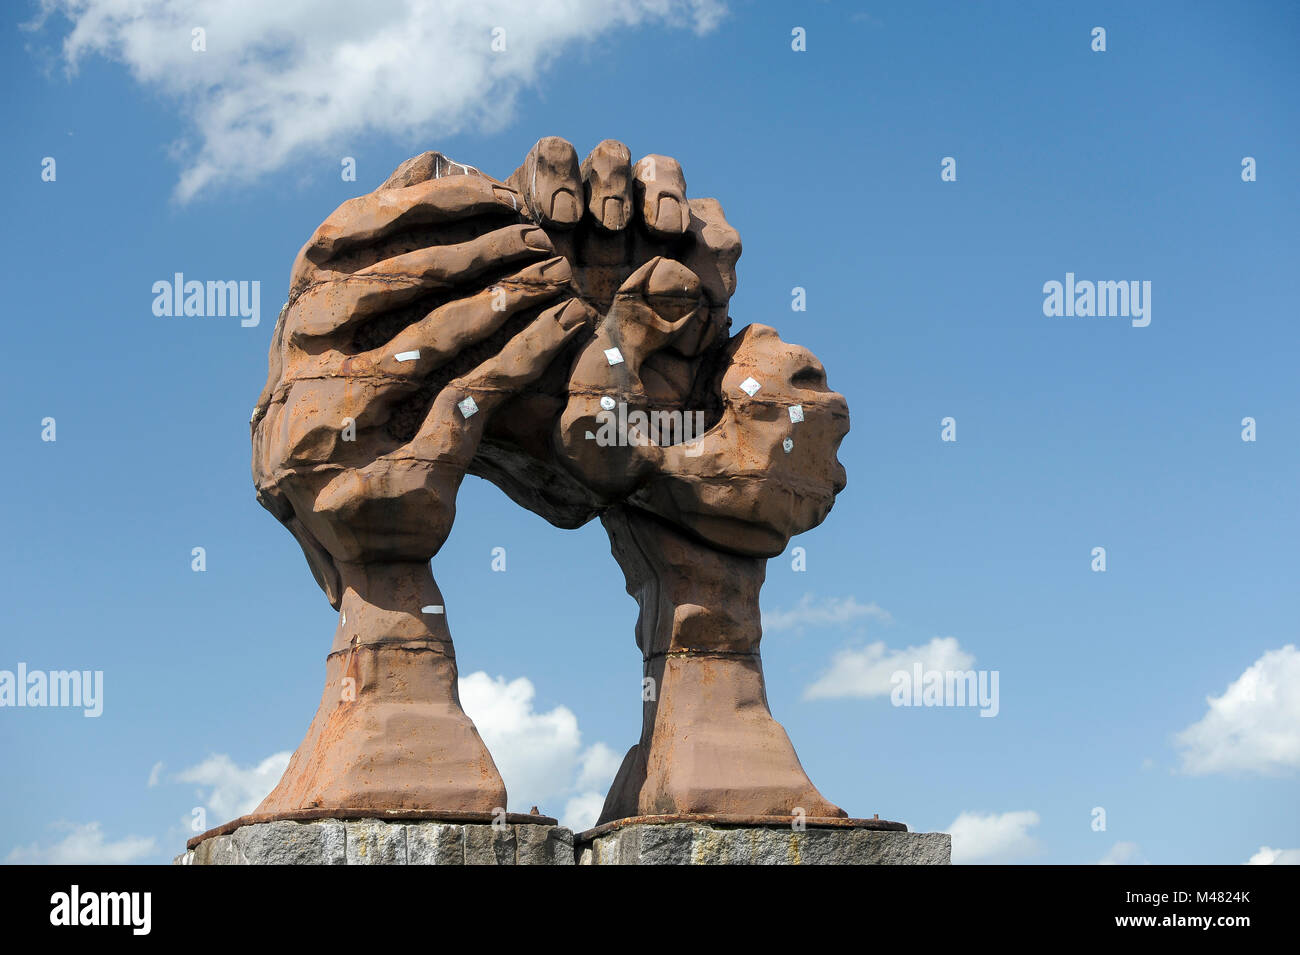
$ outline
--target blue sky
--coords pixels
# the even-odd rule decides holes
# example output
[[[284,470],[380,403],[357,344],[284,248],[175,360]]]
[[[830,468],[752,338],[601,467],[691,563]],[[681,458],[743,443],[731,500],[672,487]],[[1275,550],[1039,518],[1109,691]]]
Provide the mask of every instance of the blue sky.
[[[511,62],[486,53],[494,20],[452,5],[435,43],[408,43],[384,72],[321,70],[317,57],[406,14],[345,6],[308,24],[287,47],[241,3],[207,26],[208,51],[192,51],[188,3],[161,6],[130,24],[94,0],[75,16],[11,8],[3,35],[6,315],[12,360],[4,377],[3,575],[7,616],[0,668],[103,670],[105,711],[0,708],[0,860],[163,861],[180,849],[196,806],[214,826],[269,790],[315,710],[335,618],[290,536],[253,499],[247,418],[265,379],[268,342],[297,248],[341,201],[376,187],[405,158],[432,147],[504,178],[541,135],[563,135],[584,152],[606,137],[681,160],[690,195],[718,197],[744,241],[732,328],[759,320],[820,355],[853,416],[840,456],[850,480],[825,524],[800,538],[808,569],[774,558],[763,594],[768,697],[818,788],[851,814],[899,819],[916,829],[954,831],[956,856],[969,861],[1227,863],[1300,857],[1300,658],[1297,654],[1300,437],[1296,281],[1300,274],[1300,8],[1289,4],[670,4],[667,17],[614,3],[576,26],[522,3],[500,3]],[[632,631],[636,614],[599,523],[561,532],[469,477],[452,536],[433,564],[450,614],[463,681],[475,674],[480,721],[518,809],[581,819],[639,730],[640,662]],[[870,664],[926,657],[937,638],[1000,679],[1000,710],[892,707]],[[173,276],[260,281],[262,322],[154,316],[152,286]],[[1151,282],[1151,322],[1044,316],[1044,284],[1077,278]],[[314,108],[261,97],[260,72],[329,92]],[[830,673],[840,678],[830,699],[806,691]],[[356,158],[357,182],[341,181],[341,157]],[[491,571],[492,548],[507,548],[507,572]],[[956,158],[957,181],[940,181],[942,158]],[[207,571],[191,571],[193,547],[206,548]],[[1242,157],[1256,159],[1257,181],[1242,181]],[[792,288],[806,289],[807,311],[791,310]],[[1090,49],[1095,26],[1106,28],[1106,52]],[[943,418],[955,418],[957,441],[941,441]],[[56,181],[41,181],[43,158],[56,159]],[[1256,441],[1242,441],[1242,418],[1256,419]],[[806,30],[806,51],[791,50],[792,28]]]

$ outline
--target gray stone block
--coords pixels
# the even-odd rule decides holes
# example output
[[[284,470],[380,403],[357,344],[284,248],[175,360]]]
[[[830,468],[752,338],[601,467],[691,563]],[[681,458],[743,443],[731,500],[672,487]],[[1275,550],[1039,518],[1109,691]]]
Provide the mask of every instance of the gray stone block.
[[[618,855],[619,864],[670,865],[684,856],[690,859],[695,828],[688,824],[677,824],[665,826],[631,826],[639,831],[626,848],[620,848]]]
[[[706,823],[631,824],[577,845],[578,865],[800,865],[927,864],[950,864],[952,838],[946,833],[923,833],[847,828],[810,828],[798,831],[787,827],[712,826]]]
[[[344,824],[346,831],[346,865],[403,865],[407,863],[406,826],[378,820],[350,820]]]
[[[308,822],[279,821],[257,825],[240,827],[228,837],[246,864],[289,865],[341,864],[344,841],[342,826],[331,822]]]
[[[514,827],[509,825],[478,825],[466,827],[465,838],[465,865],[514,865],[516,861],[516,849],[517,841]]]
[[[233,833],[206,840],[194,848],[192,864],[199,865],[245,865],[250,864],[234,839]]]
[[[407,865],[463,865],[465,861],[465,826],[430,822],[407,825]]]
[[[516,841],[516,865],[575,865],[573,834],[570,830],[560,827],[537,825],[516,825],[515,829]]]
[[[308,822],[278,821],[243,826],[229,834],[210,837],[173,860],[176,865],[321,865],[452,865],[475,864],[502,865],[574,865],[573,832],[560,826],[528,825],[453,824],[434,821],[409,822],[368,819],[343,821],[332,819]]]

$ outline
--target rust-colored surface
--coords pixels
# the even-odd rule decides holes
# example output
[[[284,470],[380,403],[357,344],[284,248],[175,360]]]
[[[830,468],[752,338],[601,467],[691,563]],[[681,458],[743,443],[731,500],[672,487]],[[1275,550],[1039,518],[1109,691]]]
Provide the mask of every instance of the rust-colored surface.
[[[643,701],[643,735],[623,761],[600,820],[697,814],[769,819],[847,817],[815,789],[767,704],[760,655],[759,593],[767,559],[782,553],[791,537],[822,522],[846,479],[835,452],[848,429],[848,411],[815,357],[759,323],[732,334],[729,310],[741,244],[716,200],[688,198],[683,168],[671,157],[652,155],[633,163],[625,145],[605,140],[581,163],[571,143],[541,139],[511,176],[499,181],[432,151],[406,161],[378,190],[342,204],[304,245],[293,268],[289,300],[275,327],[266,384],[252,417],[253,473],[259,500],[298,539],[318,584],[340,612],[320,706],[284,777],[257,814],[354,809],[484,813],[505,805],[505,786],[470,719],[460,710],[448,611],[429,566],[451,530],[458,488],[466,472],[493,480],[515,501],[563,529],[601,518],[640,614],[635,633],[653,698]]]
[[[906,824],[877,818],[817,817],[803,817],[791,816],[779,817],[755,815],[693,813],[636,816],[614,820],[575,834],[575,844],[591,840],[631,825],[660,825],[689,823],[702,824],[723,828],[729,827],[742,828],[762,827],[787,829],[800,825],[806,828],[861,829],[883,831],[908,831]]]
[[[459,704],[456,667],[449,642],[419,644],[372,644],[334,652],[327,660],[327,678],[317,715],[278,785],[256,809],[260,814],[338,806],[489,813],[506,805],[506,790],[478,732]],[[350,675],[352,686],[344,688],[344,679]]]
[[[504,815],[487,813],[426,810],[378,810],[367,807],[343,807],[331,809],[300,810],[277,813],[254,813],[239,817],[187,840],[187,849],[192,849],[202,842],[212,837],[229,834],[244,826],[279,821],[309,822],[325,819],[351,820],[355,819],[422,822],[428,821],[461,824],[488,824],[497,823],[554,826],[559,824],[555,818],[534,814],[508,813]]]

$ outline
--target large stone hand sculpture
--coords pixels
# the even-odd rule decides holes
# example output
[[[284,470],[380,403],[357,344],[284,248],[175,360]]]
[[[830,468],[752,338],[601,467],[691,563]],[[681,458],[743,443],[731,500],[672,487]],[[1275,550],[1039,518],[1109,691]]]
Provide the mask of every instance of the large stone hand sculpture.
[[[820,523],[845,480],[834,451],[847,429],[847,409],[812,356],[757,324],[727,339],[740,239],[714,200],[687,199],[680,165],[660,155],[632,164],[626,146],[606,140],[581,163],[568,142],[548,137],[501,183],[433,152],[408,160],[377,191],[340,206],[301,250],[272,343],[269,380],[253,415],[254,473],[260,501],[293,532],[339,617],[320,708],[283,779],[257,811],[277,815],[304,809],[404,809],[485,813],[507,805],[501,778],[457,699],[455,662],[443,600],[428,566],[449,533],[463,474],[479,474],[558,527],[577,527],[600,513],[641,614],[637,634],[654,691],[645,703],[643,736],[624,761],[601,818],[694,812],[779,816],[843,816],[809,783],[785,734],[768,712],[759,657],[758,595],[768,557],[781,553],[790,536]]]
[[[571,269],[542,230],[521,219],[522,196],[434,153],[405,164],[380,190],[345,203],[321,225],[296,259],[289,300],[274,330],[269,379],[253,415],[253,471],[260,501],[295,534],[327,596],[340,613],[319,711],[284,776],[257,811],[272,814],[319,808],[429,809],[486,813],[506,805],[504,785],[475,728],[459,705],[455,659],[443,599],[428,565],[452,528],[457,490],[495,410],[538,380],[587,320],[588,307],[569,296]]]
[[[849,428],[846,402],[827,387],[823,366],[805,349],[785,344],[768,326],[752,325],[711,352],[701,352],[716,326],[705,284],[679,262],[656,258],[643,265],[618,289],[612,306],[575,362],[556,438],[572,471],[599,494],[614,554],[641,609],[637,630],[646,679],[641,741],[628,752],[601,813],[601,822],[634,816],[706,813],[746,816],[844,817],[808,780],[785,733],[768,709],[759,653],[761,630],[758,598],[767,558],[781,554],[791,536],[821,523],[846,479],[834,452]]]

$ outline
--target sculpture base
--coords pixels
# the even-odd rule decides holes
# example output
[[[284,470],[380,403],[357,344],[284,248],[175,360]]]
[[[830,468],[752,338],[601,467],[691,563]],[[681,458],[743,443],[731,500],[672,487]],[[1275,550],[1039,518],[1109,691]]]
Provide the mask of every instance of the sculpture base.
[[[191,840],[187,851],[172,860],[178,865],[574,865],[573,833],[547,817],[509,815],[503,823],[421,818],[323,818],[304,820],[285,819],[242,823],[241,819]]]
[[[179,865],[621,865],[712,865],[745,864],[778,865],[951,864],[951,837],[945,833],[914,833],[901,823],[872,819],[754,817],[696,814],[633,817],[608,823],[575,835],[549,817],[513,814],[495,822],[478,813],[451,813],[442,818],[415,811],[390,812],[382,818],[345,811],[340,815],[303,811],[290,818],[242,817],[190,840],[187,851],[172,860]]]
[[[951,863],[951,837],[946,833],[910,833],[903,824],[876,819],[804,818],[802,830],[794,828],[795,819],[682,815],[623,819],[577,834],[574,839],[578,865],[864,865],[869,864],[946,865]]]

